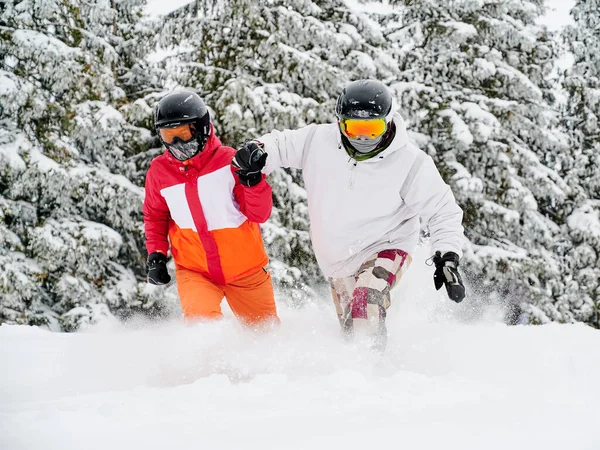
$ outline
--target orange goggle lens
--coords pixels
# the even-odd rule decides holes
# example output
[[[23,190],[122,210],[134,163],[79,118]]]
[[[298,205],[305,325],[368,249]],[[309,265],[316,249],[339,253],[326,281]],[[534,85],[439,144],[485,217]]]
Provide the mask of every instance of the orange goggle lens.
[[[366,120],[362,119],[342,119],[340,122],[341,131],[349,138],[354,139],[361,137],[372,139],[380,137],[386,130],[387,126],[384,118],[378,119],[370,119]]]
[[[166,144],[171,144],[177,138],[184,142],[189,141],[193,137],[195,130],[192,124],[185,124],[176,127],[170,128],[162,128],[158,130],[162,139]]]

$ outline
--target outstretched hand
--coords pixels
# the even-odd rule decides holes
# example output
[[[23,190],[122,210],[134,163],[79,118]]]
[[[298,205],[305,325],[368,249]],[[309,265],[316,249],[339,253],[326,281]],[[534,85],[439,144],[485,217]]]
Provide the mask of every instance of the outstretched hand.
[[[459,257],[455,252],[447,252],[442,255],[438,250],[433,257],[433,261],[436,267],[434,274],[434,283],[436,290],[441,289],[442,285],[446,286],[448,297],[459,304],[465,297],[465,288],[459,273],[458,271]]]

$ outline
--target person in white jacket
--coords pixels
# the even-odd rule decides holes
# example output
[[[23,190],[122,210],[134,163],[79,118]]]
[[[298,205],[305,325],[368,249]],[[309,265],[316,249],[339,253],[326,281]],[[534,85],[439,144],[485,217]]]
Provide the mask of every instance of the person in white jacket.
[[[444,182],[432,159],[409,141],[405,124],[401,116],[394,112],[391,91],[382,83],[375,80],[359,80],[347,84],[339,97],[336,108],[337,123],[312,125],[295,130],[275,131],[241,145],[232,164],[235,168],[259,174],[261,170],[267,174],[280,167],[301,169],[307,193],[311,239],[319,266],[331,284],[334,301],[342,329],[350,337],[357,328],[368,328],[375,337],[375,347],[385,349],[387,337],[385,323],[386,311],[390,304],[390,290],[400,279],[417,245],[420,231],[420,219],[429,227],[435,267],[434,282],[437,290],[444,284],[450,298],[458,303],[464,299],[465,291],[458,269],[463,240],[462,211],[457,204],[449,186]]]

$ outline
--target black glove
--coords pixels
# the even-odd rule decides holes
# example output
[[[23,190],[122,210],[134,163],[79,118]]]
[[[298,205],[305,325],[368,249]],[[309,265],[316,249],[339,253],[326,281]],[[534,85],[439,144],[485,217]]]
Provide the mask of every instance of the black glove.
[[[148,283],[155,285],[164,285],[169,283],[171,279],[166,266],[167,261],[167,257],[162,253],[158,252],[154,252],[148,255],[147,262],[147,279]]]
[[[437,291],[445,284],[448,295],[450,299],[458,303],[459,303],[465,298],[465,288],[458,271],[459,257],[455,252],[447,252],[442,255],[438,250],[433,257],[433,261],[436,267],[434,274],[434,284]]]
[[[260,182],[262,178],[261,170],[264,168],[268,154],[264,151],[262,143],[255,141],[249,141],[244,143],[239,147],[235,156],[231,164],[236,168],[241,183],[249,187],[254,186]]]

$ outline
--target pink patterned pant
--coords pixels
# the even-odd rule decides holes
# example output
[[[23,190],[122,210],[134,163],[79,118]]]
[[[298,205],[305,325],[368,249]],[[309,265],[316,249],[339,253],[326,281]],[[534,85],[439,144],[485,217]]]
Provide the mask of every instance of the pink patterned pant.
[[[386,311],[390,304],[390,291],[396,284],[402,276],[403,272],[409,265],[412,259],[407,253],[401,250],[394,249],[381,251],[368,258],[354,275],[346,278],[331,278],[330,282],[335,306],[342,329],[345,334],[351,335],[355,327],[374,322],[378,325],[373,332],[384,340],[387,335],[385,324]]]

